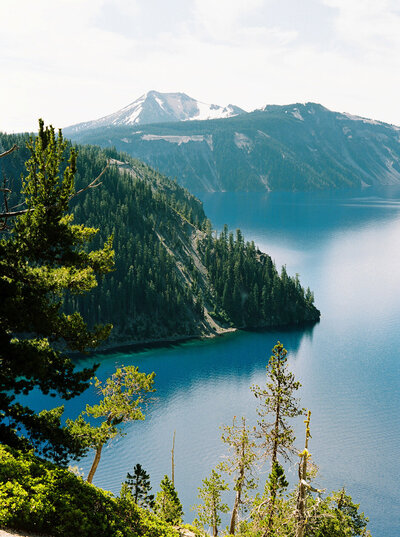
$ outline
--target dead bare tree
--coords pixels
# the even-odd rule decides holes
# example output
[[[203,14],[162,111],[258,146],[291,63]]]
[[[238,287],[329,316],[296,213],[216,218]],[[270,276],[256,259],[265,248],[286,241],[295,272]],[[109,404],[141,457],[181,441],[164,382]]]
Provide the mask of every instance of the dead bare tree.
[[[298,469],[299,479],[296,501],[296,508],[294,513],[296,522],[296,537],[304,537],[307,523],[307,521],[315,518],[315,509],[318,505],[318,503],[324,490],[317,489],[312,486],[309,481],[309,468],[311,456],[310,452],[308,450],[308,442],[311,437],[310,430],[310,425],[311,411],[308,411],[307,418],[304,422],[306,424],[305,447],[303,451],[299,453],[300,460]],[[307,498],[311,492],[317,493],[319,499],[310,511],[307,508]]]

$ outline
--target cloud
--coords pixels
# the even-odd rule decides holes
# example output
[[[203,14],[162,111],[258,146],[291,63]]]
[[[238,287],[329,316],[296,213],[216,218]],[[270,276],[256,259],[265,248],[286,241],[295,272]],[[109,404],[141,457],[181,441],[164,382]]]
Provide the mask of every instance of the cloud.
[[[2,84],[0,101],[10,103],[7,111],[1,119],[0,128],[4,130],[8,128],[6,123],[8,115],[15,126],[12,130],[35,129],[38,117],[44,116],[45,121],[51,121],[57,126],[70,123],[68,116],[73,121],[84,114],[82,104],[87,106],[89,111],[99,96],[104,101],[106,93],[110,99],[110,85],[115,82],[109,78],[125,68],[134,42],[121,35],[96,27],[94,23],[96,15],[100,13],[104,2],[99,0],[60,0],[55,1],[39,0],[35,2],[21,0],[8,4],[6,10],[3,3],[0,15],[0,45],[2,52],[0,60],[0,68],[3,73],[7,73],[6,84]]]
[[[270,103],[284,104],[290,102],[314,100],[329,107],[400,124],[400,115],[396,116],[400,70],[400,16],[393,1],[373,2],[366,0],[303,0],[302,9],[293,10],[295,0],[183,0],[141,2],[133,0],[20,0],[0,5],[0,68],[5,82],[0,88],[0,102],[8,104],[2,107],[0,130],[16,130],[35,129],[39,116],[58,127],[103,116],[124,106],[148,90],[183,91],[200,100],[224,105],[231,102],[249,110]],[[317,28],[309,41],[305,36]]]
[[[399,6],[397,0],[381,0],[377,2],[373,0],[323,0],[324,4],[337,9],[337,14],[335,22],[338,38],[355,46],[365,53],[371,53],[375,55],[382,54],[389,49],[391,59],[393,56],[393,48],[400,50],[400,15]]]
[[[198,26],[204,30],[211,37],[216,40],[229,40],[234,39],[237,29],[243,25],[242,18],[263,5],[263,0],[194,0],[194,15]]]

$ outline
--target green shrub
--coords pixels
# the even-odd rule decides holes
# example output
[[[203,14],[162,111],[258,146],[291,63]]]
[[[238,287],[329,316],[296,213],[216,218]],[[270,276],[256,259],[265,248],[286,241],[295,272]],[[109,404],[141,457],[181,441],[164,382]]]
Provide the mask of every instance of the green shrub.
[[[64,537],[68,535],[78,535],[82,537],[98,537],[103,534],[109,537],[177,537],[178,533],[170,526],[151,513],[137,506],[130,495],[123,495],[119,498],[84,481],[70,472],[51,463],[38,458],[32,453],[24,454],[2,445],[0,449],[0,527],[5,527],[49,534],[53,537]]]

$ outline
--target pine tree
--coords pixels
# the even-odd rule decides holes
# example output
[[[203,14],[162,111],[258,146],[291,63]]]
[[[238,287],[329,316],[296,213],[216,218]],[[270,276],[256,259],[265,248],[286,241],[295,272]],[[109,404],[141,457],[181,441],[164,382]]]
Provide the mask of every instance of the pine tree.
[[[241,425],[236,425],[236,418],[234,418],[232,426],[223,426],[222,440],[230,447],[230,455],[218,466],[221,470],[234,475],[234,484],[235,498],[234,505],[232,510],[229,533],[233,535],[235,532],[238,520],[239,511],[245,507],[247,498],[248,491],[256,488],[256,481],[253,476],[254,465],[257,458],[255,451],[256,445],[251,433],[247,428],[245,419],[242,416]]]
[[[271,494],[274,490],[277,494],[282,491],[288,487],[288,483],[286,479],[283,467],[279,463],[278,461],[275,461],[272,466],[266,485],[266,488]]]
[[[178,524],[182,521],[183,515],[183,510],[174,485],[167,475],[165,475],[160,484],[161,490],[157,493],[154,508],[154,512],[162,519],[172,524]]]
[[[154,373],[147,374],[139,372],[136,366],[128,366],[117,369],[115,373],[103,383],[95,377],[95,385],[100,396],[104,396],[97,405],[86,405],[86,409],[75,421],[67,420],[67,424],[73,435],[84,440],[88,446],[95,451],[95,456],[87,478],[87,482],[91,483],[100,461],[102,450],[106,443],[118,435],[122,436],[121,424],[132,421],[145,419],[141,406],[145,401],[147,394],[153,391]],[[84,415],[103,420],[97,427],[89,423],[84,419]]]
[[[310,501],[309,511],[312,515],[307,521],[307,537],[354,537],[358,536],[367,537],[371,537],[370,533],[366,528],[369,520],[364,514],[359,512],[359,504],[355,504],[350,496],[346,494],[345,488],[337,492],[333,492],[330,496],[321,501],[320,497],[315,500]]]
[[[26,395],[36,388],[45,394],[57,394],[67,400],[86,390],[95,368],[76,372],[67,352],[95,347],[108,336],[111,326],[88,329],[81,315],[77,312],[66,314],[61,311],[65,294],[76,295],[89,291],[97,285],[96,274],[105,274],[113,268],[113,253],[110,239],[99,251],[88,251],[87,244],[97,233],[96,229],[72,224],[73,216],[67,213],[69,202],[75,196],[74,179],[76,171],[76,152],[71,149],[67,164],[65,158],[67,147],[60,130],[57,137],[52,127],[45,127],[40,119],[38,136],[27,143],[30,157],[26,164],[27,174],[23,179],[24,206],[20,210],[0,215],[10,228],[10,232],[4,234],[0,241],[0,432],[2,442],[23,449],[36,448],[36,453],[50,457],[63,464],[71,457],[83,455],[86,448],[67,428],[61,426],[62,407],[36,414],[27,406],[15,401],[18,394]]]
[[[136,464],[134,468],[133,476],[128,471],[127,478],[125,482],[129,489],[131,490],[135,503],[142,507],[152,509],[154,508],[154,495],[149,493],[151,489],[150,481],[150,477],[148,473],[144,470],[140,464]]]
[[[272,473],[278,462],[278,455],[282,456],[286,461],[294,450],[293,444],[295,439],[292,426],[288,422],[288,418],[293,418],[302,414],[304,410],[299,407],[298,401],[294,396],[294,392],[298,390],[301,385],[295,378],[293,374],[287,370],[287,351],[279,341],[274,347],[267,366],[267,381],[265,389],[253,384],[251,388],[260,405],[257,410],[259,417],[258,424],[259,428],[258,435],[263,440],[261,445],[264,450],[266,456],[270,457]],[[267,511],[267,527],[264,533],[264,537],[272,536],[275,503],[278,491],[278,482],[271,482]]]
[[[227,513],[229,510],[228,504],[222,503],[221,497],[221,493],[230,489],[219,473],[213,469],[209,478],[203,479],[203,486],[197,490],[199,490],[198,497],[203,500],[203,503],[194,507],[197,511],[197,518],[194,522],[194,524],[203,528],[206,524],[211,527],[213,537],[217,537],[218,533],[218,527],[221,523],[220,513]]]

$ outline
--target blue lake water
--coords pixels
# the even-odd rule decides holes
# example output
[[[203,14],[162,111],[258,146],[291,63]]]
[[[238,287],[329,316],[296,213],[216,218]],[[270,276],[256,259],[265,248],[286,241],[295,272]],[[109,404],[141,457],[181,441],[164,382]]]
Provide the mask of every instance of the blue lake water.
[[[154,492],[165,473],[170,474],[172,438],[176,429],[175,464],[175,483],[185,511],[185,520],[190,523],[194,517],[190,507],[197,502],[197,488],[224,454],[219,426],[231,423],[233,416],[247,415],[249,421],[255,419],[256,401],[249,388],[250,384],[262,384],[265,378],[265,366],[273,345],[280,339],[289,351],[290,367],[302,384],[301,403],[312,411],[310,451],[319,469],[317,484],[328,491],[344,486],[370,518],[370,528],[374,537],[394,537],[400,534],[400,330],[400,189],[390,188],[357,192],[268,194],[216,193],[201,195],[207,214],[217,230],[227,223],[231,229],[241,228],[247,240],[252,240],[275,259],[277,267],[285,263],[289,274],[299,273],[301,282],[314,291],[316,304],[322,312],[321,322],[311,329],[257,333],[237,333],[213,340],[191,342],[166,348],[133,353],[115,352],[81,361],[81,366],[101,360],[98,376],[104,379],[114,371],[115,363],[137,365],[145,372],[156,371],[156,398],[146,410],[146,420],[129,425],[126,429],[127,435],[105,449],[94,480],[95,484],[117,493],[128,471],[138,462],[149,472]],[[85,393],[83,397],[66,403],[66,413],[74,418],[85,401],[94,401],[93,393]],[[302,419],[296,423],[300,448],[304,436]],[[78,463],[87,474],[91,462],[90,457]],[[295,464],[288,468],[289,479],[296,480]],[[37,409],[48,405],[44,398],[37,397]]]

